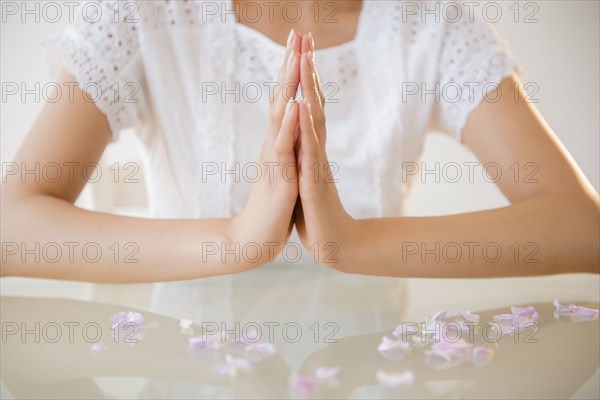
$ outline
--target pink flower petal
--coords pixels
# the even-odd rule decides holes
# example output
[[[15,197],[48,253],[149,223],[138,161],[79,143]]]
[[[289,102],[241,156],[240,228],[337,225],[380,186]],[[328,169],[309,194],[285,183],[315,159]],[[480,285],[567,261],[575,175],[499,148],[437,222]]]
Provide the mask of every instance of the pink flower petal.
[[[574,304],[570,304],[566,306],[561,305],[558,300],[555,300],[553,304],[555,305],[556,309],[554,314],[555,318],[559,318],[561,316],[569,316],[572,322],[580,322],[592,320],[597,319],[599,312],[598,310],[580,306]]]
[[[446,341],[443,340],[433,344],[431,347],[432,350],[441,351],[449,353],[467,353],[472,347],[472,343],[467,342],[462,338],[454,342]]]
[[[318,367],[315,371],[315,378],[320,381],[326,381],[332,379],[336,377],[340,370],[340,368],[338,367]]]
[[[127,312],[123,311],[112,315],[111,320],[112,324],[117,323],[119,328],[123,328],[127,324],[134,324],[141,328],[145,326],[145,322],[141,314],[136,312],[131,311]]]
[[[466,311],[458,310],[457,312],[457,316],[459,316],[463,318],[465,320],[471,322],[475,322],[480,320],[480,316],[476,314],[471,313],[471,311]]]
[[[316,382],[313,376],[306,376],[296,375],[291,378],[289,386],[291,397],[296,398],[310,398],[314,396],[316,389]]]
[[[574,314],[570,316],[570,321],[574,323],[577,323],[590,321],[594,321],[598,319],[598,315],[593,316],[585,315],[581,315],[577,313]]]
[[[495,322],[502,325],[509,325],[513,323],[515,318],[515,314],[498,314],[493,317],[494,322]]]
[[[137,330],[144,330],[157,329],[159,325],[158,323],[147,324],[141,314],[136,312],[130,311],[127,312],[123,311],[113,315],[110,319],[113,324],[117,324],[118,328],[126,330],[133,325],[137,327]]]
[[[561,305],[558,299],[555,299],[553,303],[553,304],[556,308],[556,312],[560,313],[564,310],[568,308],[562,305]]]
[[[530,320],[530,322],[535,322],[538,318],[538,314],[535,309],[531,306],[525,307],[512,306],[511,309],[512,313],[520,317],[524,317]]]
[[[401,340],[393,340],[388,337],[384,336],[381,342],[378,347],[378,350],[384,357],[395,360],[400,360],[404,358],[410,346],[408,342],[404,342]]]
[[[473,363],[476,367],[481,367],[489,363],[492,359],[494,355],[494,350],[485,347],[479,346],[480,347],[475,347],[472,351],[471,355]]]
[[[532,306],[525,307],[511,306],[511,314],[500,314],[493,317],[494,322],[495,322],[501,326],[503,335],[513,333],[516,327],[520,331],[527,328],[531,323],[535,323],[538,318],[538,314]]]
[[[439,311],[431,317],[431,321],[444,321],[446,317],[446,310],[444,309]]]
[[[218,350],[221,346],[218,340],[217,340],[212,336],[204,335],[192,337],[188,340],[189,346],[188,345],[189,350]]]
[[[407,337],[410,335],[416,335],[419,331],[419,326],[415,323],[409,323],[403,322],[395,328],[392,334],[393,336],[401,339],[404,341],[408,341]]]
[[[432,345],[430,349],[425,351],[425,361],[428,366],[438,369],[442,369],[452,367],[461,364],[469,359],[472,347],[472,344],[467,342],[463,339],[460,339],[455,342],[441,341]]]
[[[582,317],[598,317],[599,313],[599,310],[595,309],[588,308],[580,306],[575,306],[575,314]]]
[[[464,334],[468,333],[470,330],[474,329],[475,325],[477,321],[460,320],[451,322],[441,327],[453,334],[458,335],[459,333]]]
[[[389,373],[382,370],[376,371],[376,378],[378,382],[382,386],[391,388],[411,385],[414,383],[415,379],[414,375],[411,371],[407,371],[403,373]]]
[[[116,341],[132,345],[140,342],[144,337],[146,331],[158,328],[159,324],[157,323],[146,323],[142,315],[139,313],[132,311],[123,311],[113,315],[110,319],[111,323],[110,330],[112,335]]]
[[[246,330],[243,334],[241,340],[242,342],[247,343],[255,343],[259,341],[261,336],[259,331],[253,326],[252,326]]]

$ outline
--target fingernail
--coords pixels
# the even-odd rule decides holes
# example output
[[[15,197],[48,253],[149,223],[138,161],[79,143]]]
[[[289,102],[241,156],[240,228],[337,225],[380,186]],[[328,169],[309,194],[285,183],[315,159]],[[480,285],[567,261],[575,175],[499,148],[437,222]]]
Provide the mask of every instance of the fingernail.
[[[292,43],[292,42],[294,35],[294,29],[291,29],[291,30],[288,36],[287,41],[287,48],[289,49]]]
[[[308,36],[309,42],[309,46],[310,50],[314,52],[314,40],[313,36],[311,32],[309,32]]]
[[[296,51],[291,51],[291,52],[288,59],[288,63],[287,65],[288,69],[292,67],[291,66],[294,60]]]
[[[290,99],[288,102],[287,106],[286,107],[286,113],[287,113],[291,112],[294,101],[294,99]]]

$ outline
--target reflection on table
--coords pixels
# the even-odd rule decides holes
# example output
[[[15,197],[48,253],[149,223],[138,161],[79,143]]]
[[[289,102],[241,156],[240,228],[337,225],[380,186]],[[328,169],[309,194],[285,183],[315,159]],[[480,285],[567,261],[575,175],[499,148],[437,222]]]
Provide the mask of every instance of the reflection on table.
[[[411,295],[406,310],[381,310],[383,320],[397,319],[395,324],[382,330],[363,324],[360,334],[345,335],[342,328],[335,332],[299,319],[297,323],[303,333],[303,340],[297,340],[292,329],[285,335],[276,329],[269,339],[263,321],[240,321],[243,335],[262,328],[260,342],[272,342],[277,351],[252,359],[251,370],[227,370],[225,354],[235,361],[248,355],[249,347],[229,339],[224,343],[213,325],[197,321],[189,327],[195,332],[182,331],[179,319],[138,310],[147,324],[153,324],[136,344],[126,344],[122,335],[116,339],[112,315],[131,310],[125,305],[112,305],[61,299],[14,297],[1,297],[2,341],[2,381],[4,388],[15,398],[278,398],[301,397],[326,398],[570,398],[588,381],[598,376],[600,332],[598,319],[576,323],[567,317],[554,317],[554,292],[536,294],[537,302],[522,302],[529,296],[516,288],[512,293],[507,291],[504,304],[484,309],[477,306],[485,303],[485,290],[443,301],[434,293],[427,297],[430,301],[418,300],[422,294]],[[384,335],[391,338],[395,326],[404,322],[422,327],[423,317],[444,308],[449,307],[447,321],[453,320],[454,309],[471,310],[480,316],[471,345],[493,349],[493,358],[482,367],[468,361],[444,368],[437,368],[426,362],[426,353],[432,344],[421,345],[413,338],[404,356],[393,359],[385,357],[378,349]],[[508,334],[494,341],[483,334],[482,326],[493,321],[495,315],[511,312],[510,306],[532,306],[539,315],[536,321],[537,330],[525,330],[518,335]],[[553,278],[554,284],[561,285],[561,304],[573,304],[598,309],[597,293],[581,282],[597,281],[597,276]],[[217,348],[198,353],[190,349],[190,339],[201,335],[205,333],[221,344]],[[383,372],[392,376],[409,372],[415,379],[395,388],[385,386],[377,376]],[[509,286],[509,281],[452,281],[447,284],[463,288]],[[349,313],[335,320],[342,326],[350,326],[354,317],[363,322],[362,315]],[[412,290],[427,288],[427,280],[406,281]],[[331,379],[314,377],[324,369],[334,374]],[[578,288],[586,288],[568,299],[564,294]],[[543,285],[545,278],[530,278],[527,282]],[[294,321],[294,310],[289,310],[289,321]],[[514,288],[525,287],[515,280]],[[434,290],[440,282],[431,281]]]

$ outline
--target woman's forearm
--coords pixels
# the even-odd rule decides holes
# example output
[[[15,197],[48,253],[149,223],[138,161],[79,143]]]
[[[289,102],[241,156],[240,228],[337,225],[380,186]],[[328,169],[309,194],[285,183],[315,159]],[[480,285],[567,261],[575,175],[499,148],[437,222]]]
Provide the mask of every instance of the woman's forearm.
[[[549,194],[528,200],[500,209],[464,214],[436,217],[404,217],[360,220],[356,221],[357,251],[341,269],[345,272],[386,276],[411,277],[447,277],[466,278],[539,275],[574,272],[599,272],[599,245],[600,241],[597,198],[571,194]]]
[[[120,283],[164,281],[205,277],[240,272],[265,262],[265,258],[254,260],[254,253],[247,257],[242,253],[243,243],[236,243],[231,231],[231,219],[186,220],[146,219],[126,217],[83,210],[66,201],[45,195],[31,195],[18,200],[2,198],[2,275]]]

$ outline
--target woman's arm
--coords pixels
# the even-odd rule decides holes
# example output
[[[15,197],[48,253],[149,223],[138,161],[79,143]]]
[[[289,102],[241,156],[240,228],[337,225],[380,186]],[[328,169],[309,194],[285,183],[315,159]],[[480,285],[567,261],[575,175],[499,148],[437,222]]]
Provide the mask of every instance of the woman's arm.
[[[98,162],[110,139],[111,133],[106,118],[94,104],[84,99],[79,88],[77,93],[70,101],[64,95],[59,102],[46,104],[19,150],[14,160],[20,170],[33,170],[37,162],[42,167],[54,162],[63,167],[59,182],[37,181],[35,175],[8,174],[2,188],[2,276],[20,276],[105,282],[134,282],[180,279],[236,272],[248,266],[222,264],[213,257],[201,266],[201,243],[210,241],[228,243],[232,240],[228,220],[151,220],[123,217],[77,209],[73,204],[86,183],[82,169],[83,164]],[[134,243],[131,249],[140,248],[129,261],[121,255],[131,253],[123,248],[128,243]],[[57,253],[52,247],[55,242],[62,253],[59,262],[50,263]],[[63,72],[60,82],[74,82],[73,77]],[[116,242],[121,254],[115,263],[113,250]],[[102,253],[101,260],[94,262],[98,246]],[[49,253],[45,255],[41,253],[45,247]]]
[[[297,121],[297,104],[286,110],[287,101],[279,93],[271,107],[270,122],[260,161],[276,163],[274,179],[261,179],[254,184],[248,205],[240,216],[230,219],[184,220],[156,220],[124,217],[83,210],[73,205],[86,182],[81,169],[85,164],[97,162],[110,140],[110,131],[106,118],[93,103],[85,100],[79,88],[72,100],[66,97],[55,103],[46,104],[13,161],[22,169],[33,169],[37,163],[42,167],[52,162],[64,167],[60,180],[52,183],[28,174],[21,180],[21,174],[8,175],[2,187],[2,261],[1,276],[20,276],[103,282],[145,282],[187,279],[235,273],[259,266],[273,259],[285,244],[290,233],[292,213],[297,197],[297,182],[283,179],[282,167],[295,160],[294,145]],[[298,86],[299,64],[297,60],[288,65],[287,58],[283,63],[279,87]],[[250,252],[247,258],[241,250],[249,242],[262,245],[260,257]],[[285,56],[300,49],[299,40],[293,40]],[[64,82],[73,82],[75,78],[64,72],[60,79]],[[63,255],[55,262],[59,250]],[[102,256],[96,260],[99,248]]]
[[[501,209],[439,217],[407,217],[353,220],[343,209],[334,184],[327,181],[327,172],[317,179],[312,178],[310,165],[328,166],[325,148],[326,137],[322,97],[309,98],[311,113],[299,113],[307,118],[301,125],[302,157],[300,188],[302,204],[297,210],[296,219],[301,239],[306,246],[333,244],[336,254],[321,254],[321,262],[347,273],[407,277],[487,277],[533,275],[574,272],[599,272],[599,242],[598,197],[545,123],[521,92],[517,103],[509,89],[516,81],[515,76],[504,80],[500,86],[504,96],[496,103],[482,103],[471,115],[463,132],[464,142],[484,164],[492,161],[499,164],[505,173],[516,163],[522,167],[529,162],[540,168],[535,177],[539,183],[529,183],[522,180],[502,179],[497,184],[513,205]],[[309,68],[303,64],[301,78],[304,93],[313,83]]]
[[[516,102],[511,88],[522,87],[514,76],[504,80],[500,86],[501,100],[496,103],[484,102],[472,113],[463,131],[463,142],[478,158],[482,164],[496,163],[505,176],[497,181],[498,186],[511,203],[508,207],[494,210],[434,218],[403,218],[378,221],[371,220],[359,221],[360,228],[374,234],[373,246],[365,249],[366,260],[377,260],[372,254],[383,254],[381,261],[364,264],[367,268],[379,271],[385,275],[391,273],[396,258],[408,260],[400,264],[404,276],[477,277],[531,275],[576,272],[599,272],[599,242],[598,197],[554,134],[521,90]],[[453,263],[453,247],[452,243],[460,243],[463,253],[458,262]],[[440,255],[438,263],[426,252],[437,247],[441,250],[434,251]],[[397,252],[384,254],[384,248],[405,250],[402,255]],[[520,170],[520,177],[515,180],[514,165]],[[525,176],[532,171],[536,171],[535,175],[526,180]],[[502,257],[496,256],[496,249],[501,249]],[[419,243],[416,247],[410,244],[399,245],[406,242]],[[447,253],[444,257],[444,245]]]

